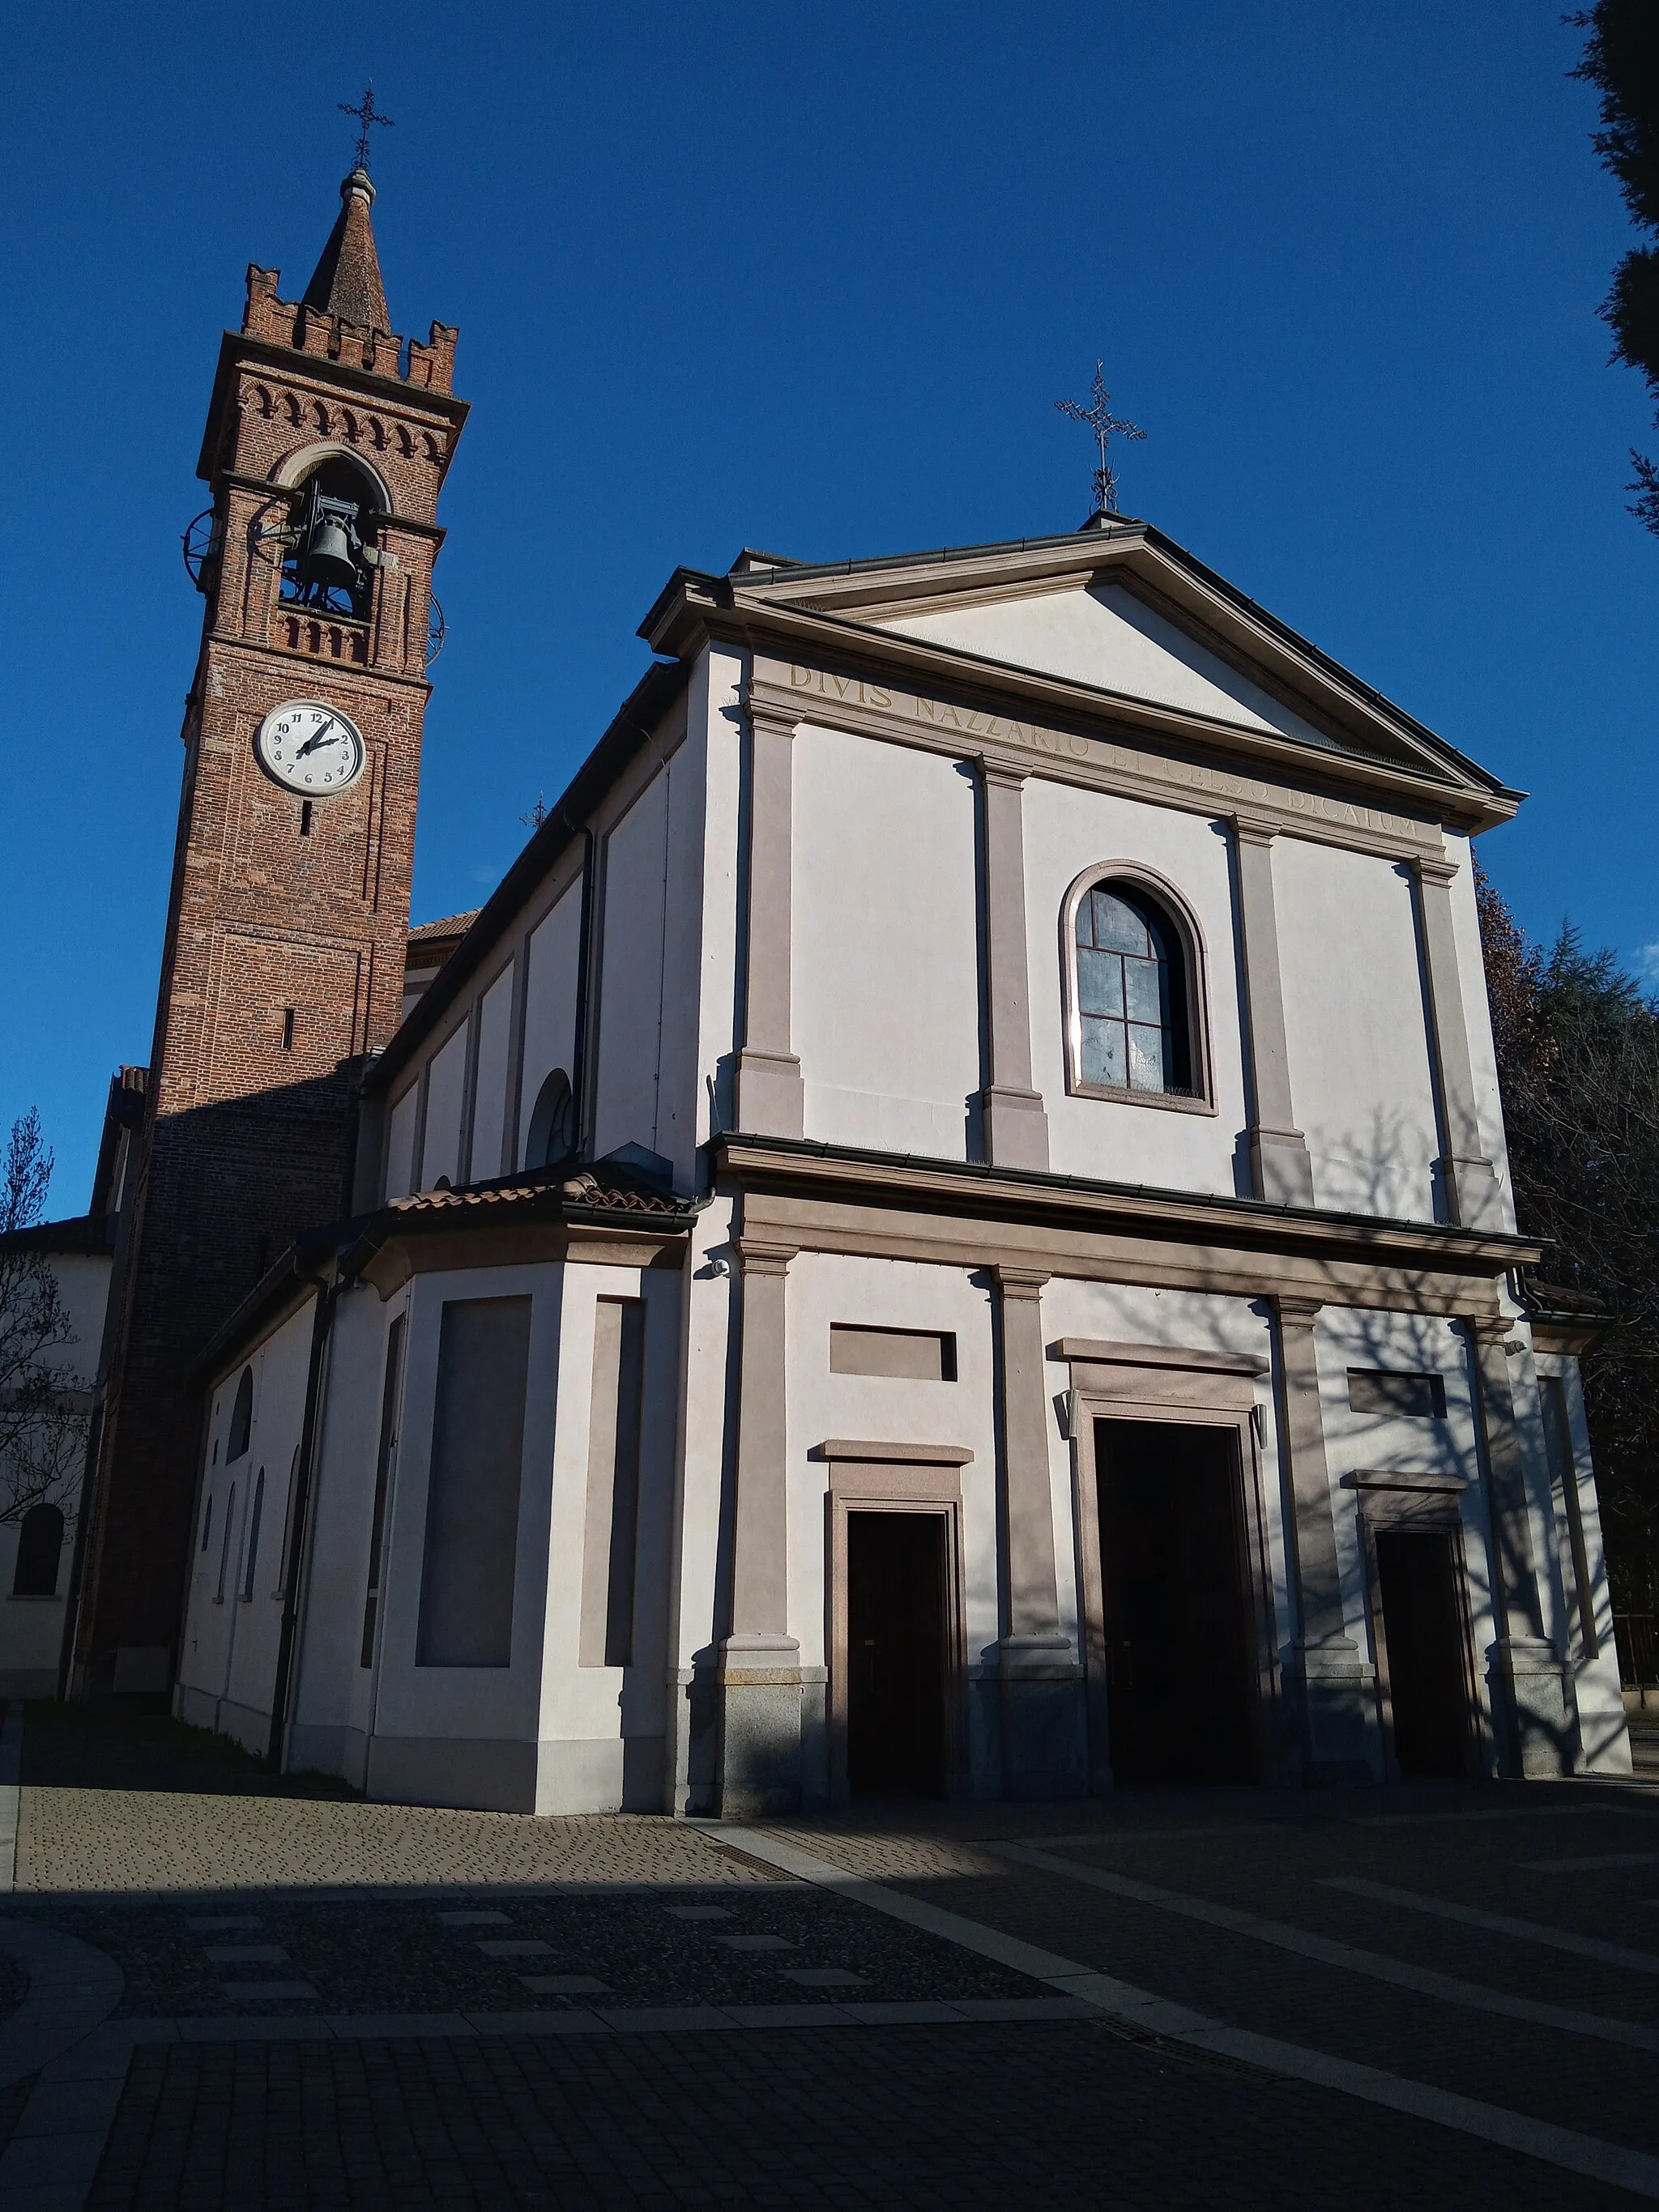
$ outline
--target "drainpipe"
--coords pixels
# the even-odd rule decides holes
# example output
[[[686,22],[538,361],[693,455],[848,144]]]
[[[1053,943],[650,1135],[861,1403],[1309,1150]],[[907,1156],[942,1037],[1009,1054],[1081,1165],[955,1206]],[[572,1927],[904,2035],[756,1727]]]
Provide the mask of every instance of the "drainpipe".
[[[282,1615],[266,1760],[273,1771],[281,1772],[298,1633],[299,1607],[307,1540],[308,1509],[320,1418],[321,1383],[335,1309],[346,1284],[337,1273],[335,1281],[322,1274],[301,1277],[317,1289],[299,1456],[295,1469]]]

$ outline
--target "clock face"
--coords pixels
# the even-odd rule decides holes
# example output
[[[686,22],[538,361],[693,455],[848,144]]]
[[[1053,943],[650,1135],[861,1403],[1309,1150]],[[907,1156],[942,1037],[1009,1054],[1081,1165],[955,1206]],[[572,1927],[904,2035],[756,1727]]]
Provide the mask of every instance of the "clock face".
[[[362,735],[352,721],[339,711],[315,700],[287,702],[267,714],[255,735],[254,750],[261,766],[281,786],[307,797],[322,797],[340,792],[353,785],[365,768],[366,750]]]

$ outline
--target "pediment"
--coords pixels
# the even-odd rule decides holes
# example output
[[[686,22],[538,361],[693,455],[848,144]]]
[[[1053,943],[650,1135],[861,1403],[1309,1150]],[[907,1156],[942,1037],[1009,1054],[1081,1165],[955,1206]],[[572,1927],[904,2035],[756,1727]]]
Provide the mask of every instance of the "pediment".
[[[1121,580],[1100,580],[1003,599],[868,615],[874,626],[991,660],[1253,730],[1328,746],[1332,738],[1285,702],[1136,595]]]

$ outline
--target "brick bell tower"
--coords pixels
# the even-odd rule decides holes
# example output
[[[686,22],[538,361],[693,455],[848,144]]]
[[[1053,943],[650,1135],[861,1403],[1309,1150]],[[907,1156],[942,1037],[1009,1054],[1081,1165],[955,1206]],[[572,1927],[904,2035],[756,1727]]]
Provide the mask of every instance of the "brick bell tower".
[[[198,466],[212,502],[186,540],[187,559],[205,602],[202,643],[185,714],[183,782],[141,1161],[114,1295],[120,1302],[95,1444],[70,1680],[79,1693],[165,1688],[171,1678],[188,1556],[201,1421],[190,1364],[299,1230],[347,1210],[353,1080],[400,1020],[423,719],[433,629],[437,501],[467,410],[451,393],[456,330],[434,322],[425,344],[392,334],[371,222],[375,192],[362,162],[343,183],[341,212],[301,300],[280,299],[277,270],[250,266],[241,330],[223,337]]]

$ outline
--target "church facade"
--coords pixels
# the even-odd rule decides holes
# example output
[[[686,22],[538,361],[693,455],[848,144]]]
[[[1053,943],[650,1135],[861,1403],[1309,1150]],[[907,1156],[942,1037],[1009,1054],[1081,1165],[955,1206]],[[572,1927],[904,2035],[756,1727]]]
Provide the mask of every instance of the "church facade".
[[[386,1799],[532,1811],[781,1812],[871,1794],[1065,1796],[1138,1781],[1276,1781],[1630,1771],[1572,1318],[1547,1310],[1512,1209],[1472,882],[1471,839],[1513,814],[1516,794],[1143,522],[1102,512],[1080,532],[822,567],[746,551],[725,574],[677,570],[641,625],[652,665],[484,908],[407,939],[406,834],[371,892],[376,820],[411,823],[435,495],[459,422],[443,370],[401,404],[448,427],[354,494],[363,438],[274,399],[283,378],[387,382],[374,309],[284,307],[259,270],[223,375],[261,442],[226,471],[218,603],[255,675],[212,725],[222,787],[265,810],[259,835],[338,841],[331,908],[280,899],[281,976],[357,949],[308,1078],[331,1090],[332,1203],[283,1194],[288,1235],[167,1368],[179,1421],[165,1454],[173,1620],[99,1638],[97,1593],[125,1572],[110,1443],[99,1463],[78,1650],[143,1650],[181,1717]],[[331,617],[234,567],[276,485],[286,495],[294,570],[334,560],[343,653],[291,665]],[[289,1110],[253,1055],[223,1094],[237,1115]],[[343,259],[373,254],[367,197],[347,180]],[[111,1364],[103,1419],[118,1435],[146,1382]],[[216,860],[204,931],[246,937]],[[337,752],[348,774],[304,795],[295,779]]]

